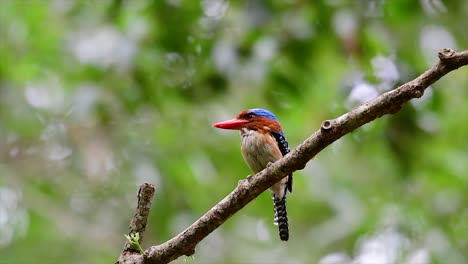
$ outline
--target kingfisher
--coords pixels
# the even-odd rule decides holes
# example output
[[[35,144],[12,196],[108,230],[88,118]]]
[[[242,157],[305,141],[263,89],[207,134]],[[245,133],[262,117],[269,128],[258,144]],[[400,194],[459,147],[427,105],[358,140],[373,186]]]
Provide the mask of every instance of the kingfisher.
[[[290,151],[289,147],[277,117],[271,112],[265,109],[256,108],[258,109],[248,109],[241,112],[233,119],[213,124],[213,127],[224,129],[239,130],[241,135],[241,151],[243,158],[254,174],[259,172],[266,168],[269,163],[272,163],[280,159]],[[275,213],[274,222],[278,227],[281,241],[288,241],[289,237],[289,230],[286,206],[286,192],[292,192],[292,184],[293,182],[292,173],[275,184],[269,189],[272,193]]]

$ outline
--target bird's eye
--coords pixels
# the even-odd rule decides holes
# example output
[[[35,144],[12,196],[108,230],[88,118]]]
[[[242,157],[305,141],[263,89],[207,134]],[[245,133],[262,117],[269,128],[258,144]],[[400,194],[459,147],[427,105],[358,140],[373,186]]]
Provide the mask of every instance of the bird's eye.
[[[252,119],[256,116],[252,113],[249,113],[247,116],[248,119]]]

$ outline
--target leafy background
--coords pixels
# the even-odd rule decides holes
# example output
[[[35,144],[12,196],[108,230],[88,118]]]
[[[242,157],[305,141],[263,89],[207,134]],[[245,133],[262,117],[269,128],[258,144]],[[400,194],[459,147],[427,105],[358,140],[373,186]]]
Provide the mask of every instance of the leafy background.
[[[274,111],[281,121],[291,147],[295,147],[319,127],[322,120],[336,117],[358,105],[417,76],[435,62],[437,49],[447,47],[462,50],[468,47],[466,28],[467,1],[343,0],[301,1],[141,0],[50,0],[3,0],[0,12],[0,263],[112,263],[119,255],[135,205],[138,185],[144,181],[156,184],[157,190],[144,247],[165,241],[184,229],[233,189],[249,172],[240,155],[238,133],[213,129],[210,124],[232,117],[245,108],[262,107]],[[255,263],[386,264],[465,263],[468,256],[468,124],[468,73],[462,68],[439,81],[421,98],[410,103],[397,115],[380,119],[344,137],[322,152],[303,170],[295,173],[294,191],[287,199],[292,238],[287,244],[278,240],[270,196],[266,192],[198,245],[194,258],[179,258],[176,263]]]

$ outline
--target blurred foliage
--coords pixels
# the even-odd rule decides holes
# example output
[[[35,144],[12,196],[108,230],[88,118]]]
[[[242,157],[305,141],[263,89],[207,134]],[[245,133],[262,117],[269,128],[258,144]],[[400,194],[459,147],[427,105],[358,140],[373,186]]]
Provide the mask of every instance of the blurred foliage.
[[[462,50],[468,47],[465,20],[468,9],[468,1],[342,0],[303,1],[135,0],[50,0],[3,0],[0,14],[0,263],[112,263],[119,255],[135,205],[138,185],[143,182],[155,183],[158,189],[143,247],[165,241],[181,231],[231,191],[249,172],[240,155],[238,133],[212,129],[211,123],[232,117],[245,108],[263,107],[274,111],[281,121],[291,147],[295,147],[318,128],[322,120],[336,117],[356,106],[417,76],[435,62],[438,49],[446,47]],[[468,124],[467,69],[462,68],[434,84],[422,98],[410,103],[397,115],[380,119],[346,136],[322,152],[302,171],[295,173],[294,192],[287,199],[292,238],[286,244],[278,240],[269,194],[263,194],[201,243],[193,259],[180,258],[175,263],[350,263],[466,263],[468,248]]]

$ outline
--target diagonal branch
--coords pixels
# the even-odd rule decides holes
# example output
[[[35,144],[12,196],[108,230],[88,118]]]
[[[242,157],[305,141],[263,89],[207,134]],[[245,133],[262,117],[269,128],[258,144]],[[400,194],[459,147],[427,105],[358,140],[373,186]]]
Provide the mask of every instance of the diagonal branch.
[[[443,49],[438,52],[439,62],[415,79],[381,95],[368,103],[362,105],[339,117],[331,120],[325,120],[322,124],[320,129],[315,132],[294,150],[280,160],[272,164],[247,180],[241,180],[235,189],[221,201],[180,234],[160,245],[150,247],[145,252],[145,258],[141,255],[131,259],[119,259],[120,263],[167,263],[183,255],[189,256],[194,254],[196,245],[233,215],[267,189],[286,175],[304,168],[308,161],[329,145],[343,136],[360,127],[384,115],[397,113],[401,109],[402,105],[412,99],[421,97],[428,86],[432,84],[451,71],[468,64],[468,51],[456,52],[450,49]]]

